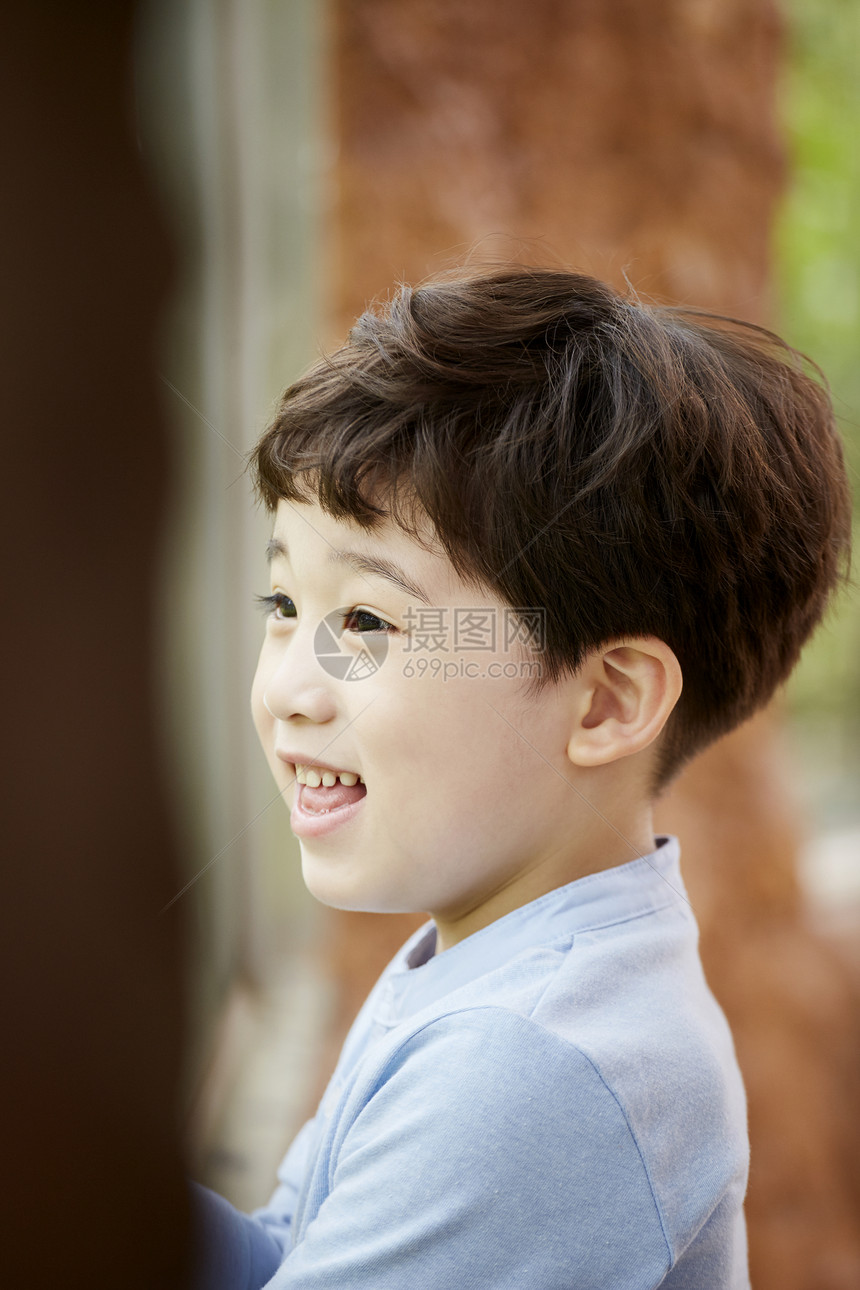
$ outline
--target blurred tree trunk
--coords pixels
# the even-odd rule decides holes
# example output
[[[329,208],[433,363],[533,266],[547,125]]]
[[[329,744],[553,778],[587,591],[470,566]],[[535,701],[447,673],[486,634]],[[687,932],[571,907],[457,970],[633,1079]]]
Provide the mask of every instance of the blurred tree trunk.
[[[768,321],[769,228],[784,176],[784,158],[775,119],[775,86],[780,50],[780,21],[772,0],[614,0],[531,0],[337,0],[332,31],[338,156],[331,230],[335,271],[329,288],[334,337],[341,336],[368,301],[400,278],[414,282],[465,257],[567,263],[649,296]],[[858,1030],[856,996],[837,959],[805,926],[795,867],[801,832],[781,757],[779,719],[768,713],[708,751],[685,773],[659,808],[660,826],[681,835],[685,874],[699,918],[706,972],[732,1023],[749,1096],[753,1160],[748,1203],[752,1278],[757,1290],[843,1290],[860,1285],[860,1135],[857,1111]],[[331,913],[326,953],[339,987],[340,1010],[329,1058],[379,970],[419,919]]]

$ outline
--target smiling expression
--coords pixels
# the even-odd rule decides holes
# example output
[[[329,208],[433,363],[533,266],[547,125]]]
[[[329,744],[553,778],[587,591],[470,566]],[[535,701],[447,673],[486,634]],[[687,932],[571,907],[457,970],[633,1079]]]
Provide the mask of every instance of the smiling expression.
[[[304,881],[316,898],[339,908],[383,912],[427,912],[436,919],[442,944],[448,944],[571,878],[566,859],[578,804],[566,750],[570,712],[552,683],[535,699],[526,692],[541,658],[524,644],[504,645],[502,626],[507,607],[493,595],[463,583],[438,545],[427,549],[388,519],[372,532],[325,513],[317,503],[279,503],[270,547],[271,595],[266,598],[266,632],[252,689],[252,711],[259,738],[300,840]],[[348,789],[330,789],[349,802],[323,816],[303,807],[295,777],[296,762],[346,772]],[[324,620],[338,632],[340,652],[371,663],[349,680],[320,661],[318,629]],[[474,608],[485,624],[495,618],[497,638],[459,647],[452,631],[454,616]],[[420,635],[421,616],[445,628],[432,640]],[[353,774],[363,778],[367,793],[348,784]]]

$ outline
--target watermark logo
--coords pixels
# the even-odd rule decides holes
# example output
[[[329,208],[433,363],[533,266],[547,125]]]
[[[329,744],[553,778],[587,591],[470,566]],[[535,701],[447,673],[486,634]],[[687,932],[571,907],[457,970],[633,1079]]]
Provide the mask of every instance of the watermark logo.
[[[365,633],[358,636],[359,647],[344,645],[339,628],[343,618],[343,611],[337,610],[326,616],[320,623],[314,635],[314,650],[316,658],[325,672],[336,679],[347,681],[357,681],[366,679],[377,672],[387,656],[389,641],[387,633]]]

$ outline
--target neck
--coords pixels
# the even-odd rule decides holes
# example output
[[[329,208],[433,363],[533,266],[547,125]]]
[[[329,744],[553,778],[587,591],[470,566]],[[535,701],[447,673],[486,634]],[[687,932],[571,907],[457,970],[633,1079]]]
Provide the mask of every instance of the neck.
[[[436,950],[437,954],[507,914],[556,889],[585,876],[619,866],[652,852],[655,846],[651,802],[642,803],[623,812],[612,810],[610,803],[598,804],[584,794],[583,810],[564,828],[564,844],[551,846],[516,874],[515,879],[501,886],[478,904],[463,911],[433,914],[437,929]]]

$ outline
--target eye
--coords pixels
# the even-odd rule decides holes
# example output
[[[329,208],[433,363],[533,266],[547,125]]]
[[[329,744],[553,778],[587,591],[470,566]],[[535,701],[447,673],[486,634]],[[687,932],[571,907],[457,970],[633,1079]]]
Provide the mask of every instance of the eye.
[[[376,633],[394,633],[397,629],[391,624],[368,611],[358,609],[354,609],[344,615],[344,630],[354,631],[361,634]]]
[[[283,620],[296,617],[296,608],[293,601],[287,596],[279,592],[267,596],[255,595],[254,600],[265,615],[270,616],[277,620]]]

